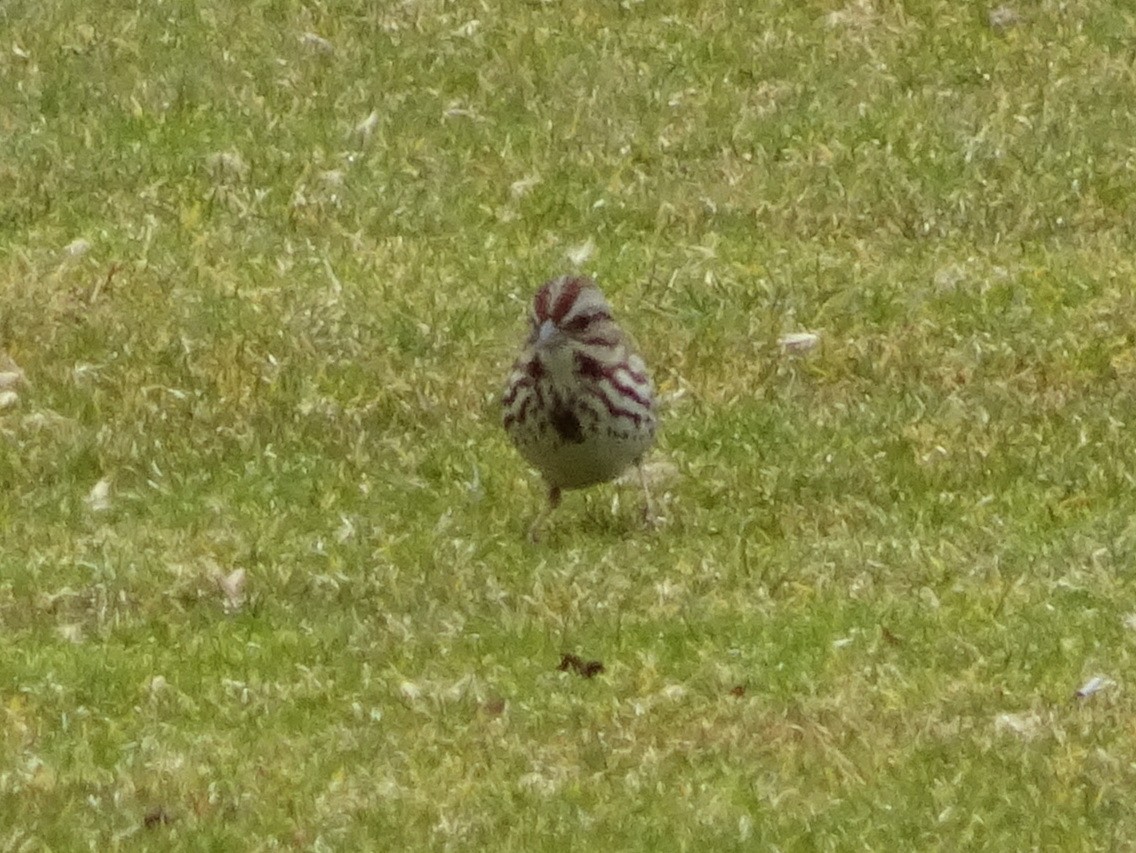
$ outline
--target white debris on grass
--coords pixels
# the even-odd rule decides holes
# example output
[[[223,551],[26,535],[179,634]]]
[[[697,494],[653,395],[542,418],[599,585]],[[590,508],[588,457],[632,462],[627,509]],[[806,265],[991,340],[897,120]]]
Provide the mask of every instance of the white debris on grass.
[[[223,606],[226,612],[231,613],[235,612],[243,606],[246,600],[246,591],[247,573],[243,568],[239,568],[226,575],[220,575],[217,581],[224,598]]]
[[[1039,734],[1042,721],[1036,711],[1026,713],[1002,713],[995,716],[994,721],[995,731],[1002,734],[1011,734],[1026,740],[1032,739]]]
[[[69,259],[76,260],[80,259],[86,255],[91,250],[91,243],[87,240],[83,238],[78,238],[73,240],[65,246],[63,252]]]
[[[24,379],[23,371],[18,369],[9,369],[5,370],[0,370],[0,390],[10,390],[21,384]]]
[[[330,54],[334,52],[334,45],[327,39],[315,33],[309,31],[304,33],[300,38],[300,41],[303,46],[323,54]]]
[[[1007,5],[1002,5],[990,10],[988,14],[988,22],[990,27],[995,30],[1005,30],[1019,23],[1021,18],[1018,12],[1013,8]]]
[[[778,344],[787,352],[792,353],[803,353],[808,352],[816,348],[820,341],[820,336],[812,332],[795,332],[781,335],[778,340]]]
[[[1075,693],[1076,698],[1085,699],[1105,689],[1116,686],[1116,682],[1106,676],[1098,675],[1091,678],[1080,687]]]
[[[222,151],[210,154],[206,160],[207,166],[216,178],[229,180],[246,178],[250,167],[238,151]]]
[[[363,141],[367,141],[377,127],[379,122],[379,114],[377,110],[372,110],[367,116],[355,125],[353,132],[360,137]]]
[[[589,261],[594,255],[597,247],[594,241],[590,238],[582,244],[569,248],[566,253],[566,257],[575,267],[579,268]]]
[[[107,477],[103,477],[91,488],[85,499],[86,504],[89,510],[93,512],[104,512],[110,508],[110,479]]]
[[[534,188],[539,185],[542,179],[539,174],[533,173],[515,181],[510,184],[510,195],[514,200],[518,200],[524,197]]]

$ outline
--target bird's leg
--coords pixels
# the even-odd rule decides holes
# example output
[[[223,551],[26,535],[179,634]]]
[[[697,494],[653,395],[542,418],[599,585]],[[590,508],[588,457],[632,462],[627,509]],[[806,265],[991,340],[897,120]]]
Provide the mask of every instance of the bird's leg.
[[[540,512],[532,523],[528,531],[527,537],[530,542],[535,544],[540,541],[541,528],[545,522],[560,503],[561,499],[561,489],[557,486],[549,486],[548,502],[545,508]]]
[[[653,526],[656,522],[656,518],[646,472],[641,459],[637,464],[639,479],[643,489],[645,498],[645,504],[643,514],[644,522],[648,525]]]

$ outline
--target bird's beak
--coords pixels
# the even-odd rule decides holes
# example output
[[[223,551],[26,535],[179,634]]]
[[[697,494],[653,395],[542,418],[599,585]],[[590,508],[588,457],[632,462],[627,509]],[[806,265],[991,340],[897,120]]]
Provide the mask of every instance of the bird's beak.
[[[542,347],[547,346],[560,336],[560,332],[552,320],[545,320],[539,328],[536,341],[537,345]]]

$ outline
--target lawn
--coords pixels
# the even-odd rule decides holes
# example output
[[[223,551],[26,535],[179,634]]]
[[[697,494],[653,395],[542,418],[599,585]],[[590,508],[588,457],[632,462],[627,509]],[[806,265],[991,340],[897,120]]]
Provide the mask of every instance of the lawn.
[[[1120,850],[1136,836],[1136,450],[1136,15],[1124,2],[767,2],[292,2],[11,0],[0,8],[0,818],[0,850],[924,850]],[[647,461],[660,519],[645,526],[634,482],[568,494],[539,545],[524,539],[544,493],[501,429],[498,398],[537,285],[573,268],[595,276],[651,365],[662,403],[660,442]]]

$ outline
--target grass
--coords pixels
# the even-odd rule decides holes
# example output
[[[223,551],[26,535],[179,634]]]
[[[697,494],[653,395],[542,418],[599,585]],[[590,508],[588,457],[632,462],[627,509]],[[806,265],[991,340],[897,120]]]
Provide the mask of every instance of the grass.
[[[1022,3],[1009,14],[960,3],[583,4],[453,3],[15,3],[0,12],[0,336],[0,733],[0,849],[1119,849],[1136,834],[1132,572],[1136,559],[1136,323],[1131,43],[1136,19],[1121,2]],[[532,290],[592,242],[586,262],[640,342],[666,402],[655,483],[664,523],[643,529],[635,490],[614,485],[567,497],[541,547],[522,540],[542,493],[500,430],[496,399]],[[593,679],[556,669],[564,652],[604,662]],[[820,336],[812,352],[786,352],[778,337],[806,329]],[[1105,688],[1074,695],[1098,674]]]

